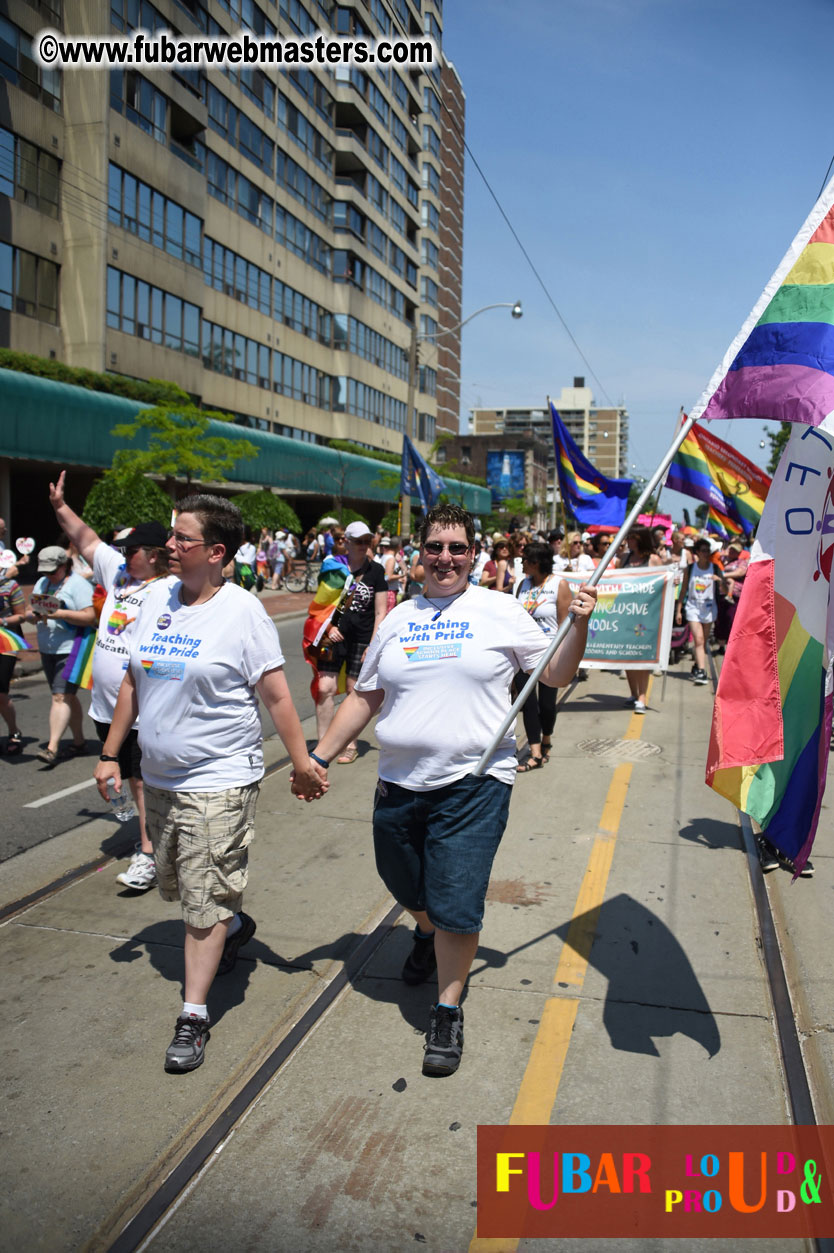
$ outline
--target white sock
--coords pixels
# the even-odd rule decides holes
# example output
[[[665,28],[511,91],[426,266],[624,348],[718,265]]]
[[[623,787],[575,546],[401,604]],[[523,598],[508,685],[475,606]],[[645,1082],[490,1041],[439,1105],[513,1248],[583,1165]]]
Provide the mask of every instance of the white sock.
[[[208,1018],[207,1007],[205,1004],[199,1005],[187,1002],[183,1002],[182,1016],[195,1016],[199,1018]]]
[[[227,938],[232,936],[242,928],[242,920],[239,913],[233,916],[227,930]]]

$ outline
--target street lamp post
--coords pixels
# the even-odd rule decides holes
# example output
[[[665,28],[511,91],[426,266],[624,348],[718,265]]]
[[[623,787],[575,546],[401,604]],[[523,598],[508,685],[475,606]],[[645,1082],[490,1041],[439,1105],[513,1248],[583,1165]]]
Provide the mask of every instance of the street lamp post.
[[[417,377],[417,359],[418,341],[425,340],[434,342],[441,337],[459,331],[469,322],[484,312],[499,308],[510,308],[513,319],[520,319],[523,315],[521,301],[488,304],[476,310],[454,327],[447,328],[432,335],[418,335],[416,317],[412,327],[409,351],[407,412],[406,419],[406,434],[412,442],[416,436],[414,428],[414,411]],[[411,495],[405,491],[401,496],[401,533],[407,537],[411,531]]]

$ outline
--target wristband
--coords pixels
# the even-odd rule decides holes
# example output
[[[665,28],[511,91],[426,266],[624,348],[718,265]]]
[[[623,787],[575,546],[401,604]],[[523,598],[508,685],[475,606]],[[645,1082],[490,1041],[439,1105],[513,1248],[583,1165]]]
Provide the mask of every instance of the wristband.
[[[310,758],[316,762],[326,770],[328,769],[330,763],[319,756],[313,752],[309,752]]]
[[[99,760],[103,762],[118,762],[119,759],[118,756],[112,756],[101,754]]]

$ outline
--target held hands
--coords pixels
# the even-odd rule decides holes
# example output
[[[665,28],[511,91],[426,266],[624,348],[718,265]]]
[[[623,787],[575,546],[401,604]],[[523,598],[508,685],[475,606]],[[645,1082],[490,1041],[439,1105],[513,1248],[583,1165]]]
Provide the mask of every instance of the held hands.
[[[292,794],[300,800],[309,802],[322,797],[329,787],[327,776],[327,771],[312,759],[308,759],[307,765],[301,771],[293,770],[290,777],[291,788]]]
[[[578,590],[570,605],[570,610],[577,619],[589,619],[596,606],[598,592],[596,586],[582,585]]]
[[[340,630],[335,626],[331,626],[327,629],[326,636],[327,641],[331,643],[343,642],[344,637]]]

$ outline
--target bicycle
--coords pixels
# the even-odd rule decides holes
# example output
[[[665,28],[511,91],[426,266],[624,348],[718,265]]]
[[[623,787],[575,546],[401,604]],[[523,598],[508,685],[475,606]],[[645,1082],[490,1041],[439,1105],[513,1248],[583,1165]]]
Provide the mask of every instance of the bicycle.
[[[300,592],[315,592],[318,585],[319,574],[321,567],[321,562],[310,562],[306,561],[302,563],[293,562],[293,569],[284,577],[284,588],[291,593]]]

